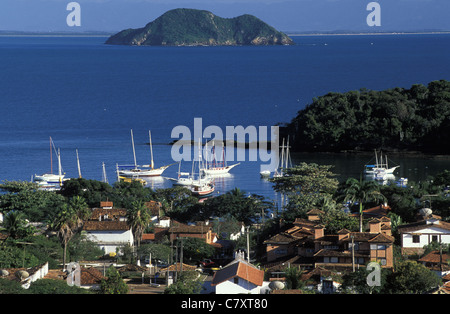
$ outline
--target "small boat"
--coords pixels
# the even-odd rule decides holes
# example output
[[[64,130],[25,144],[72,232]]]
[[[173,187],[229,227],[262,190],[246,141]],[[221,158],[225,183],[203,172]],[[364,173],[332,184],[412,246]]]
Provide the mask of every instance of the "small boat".
[[[213,193],[215,189],[215,187],[213,183],[203,183],[199,182],[201,183],[196,183],[191,185],[190,189],[193,195],[198,196],[205,196],[209,195]]]
[[[271,173],[269,170],[265,170],[260,172],[261,177],[269,177]]]
[[[151,165],[143,165],[141,166],[137,165],[135,150],[133,132],[131,129],[131,136],[133,152],[134,160],[134,165],[123,165],[119,166],[119,175],[125,177],[150,177],[161,176],[162,174],[170,165],[163,166],[159,168],[154,168],[153,154],[151,138],[151,134],[149,130],[149,132],[151,159]]]
[[[393,174],[396,169],[400,167],[400,166],[389,167],[388,162],[387,156],[385,156],[385,163],[383,163],[383,157],[381,152],[380,155],[380,162],[378,159],[377,153],[375,149],[375,158],[376,162],[375,165],[365,165],[364,172],[365,175],[369,175],[376,176],[379,171],[383,171],[386,174]]]
[[[58,184],[62,185],[65,175],[62,169],[61,162],[60,149],[56,150],[54,143],[51,137],[50,138],[50,173],[46,173],[41,175],[34,175],[34,177],[33,181],[36,182],[43,182],[49,184]],[[53,171],[53,151],[55,151],[57,156],[58,162],[58,174],[54,174]]]

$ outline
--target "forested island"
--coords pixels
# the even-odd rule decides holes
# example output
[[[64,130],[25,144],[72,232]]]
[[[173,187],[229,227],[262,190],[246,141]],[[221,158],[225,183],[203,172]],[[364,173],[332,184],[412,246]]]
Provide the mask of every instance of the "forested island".
[[[154,46],[215,46],[224,45],[228,46],[239,45],[292,45],[294,42],[285,34],[278,31],[269,25],[254,16],[246,14],[233,18],[223,18],[215,15],[209,11],[192,9],[175,9],[167,12],[155,20],[147,24],[145,27],[136,29],[126,29],[110,37],[105,44],[123,45]]]
[[[316,152],[370,151],[377,149],[394,152],[415,152],[435,154],[450,154],[450,120],[450,82],[445,80],[431,81],[427,86],[420,84],[413,85],[408,89],[399,87],[380,91],[362,89],[343,93],[331,92],[327,94],[313,99],[313,102],[298,112],[297,116],[288,124],[285,131],[290,137],[293,151]]]

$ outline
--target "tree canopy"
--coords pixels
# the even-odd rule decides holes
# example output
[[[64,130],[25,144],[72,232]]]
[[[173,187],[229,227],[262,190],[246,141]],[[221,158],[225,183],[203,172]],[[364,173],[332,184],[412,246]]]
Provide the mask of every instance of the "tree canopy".
[[[298,114],[287,126],[287,131],[293,140],[293,149],[299,151],[331,151],[354,150],[371,150],[377,148],[386,148],[401,149],[437,153],[450,153],[450,146],[439,144],[450,140],[450,82],[445,80],[429,82],[428,86],[417,84],[408,89],[404,88],[394,88],[381,91],[376,91],[364,89],[342,93],[332,92],[313,99],[312,103],[302,110]]]

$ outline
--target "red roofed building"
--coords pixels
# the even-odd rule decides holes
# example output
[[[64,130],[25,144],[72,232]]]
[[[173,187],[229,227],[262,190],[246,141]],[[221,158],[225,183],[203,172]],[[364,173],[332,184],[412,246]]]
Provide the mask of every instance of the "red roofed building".
[[[264,282],[264,271],[257,268],[244,260],[242,255],[238,253],[236,259],[215,273],[210,286],[215,287],[215,294],[237,294],[241,293],[250,294],[262,294],[269,290],[268,286],[269,282]]]

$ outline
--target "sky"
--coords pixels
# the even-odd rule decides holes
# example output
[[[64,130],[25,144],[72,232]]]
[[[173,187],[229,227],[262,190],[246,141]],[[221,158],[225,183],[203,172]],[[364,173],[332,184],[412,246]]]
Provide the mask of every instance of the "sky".
[[[128,28],[139,28],[152,21],[168,10],[179,8],[190,8],[207,10],[221,17],[229,18],[245,14],[252,14],[279,30],[289,32],[370,31],[388,31],[388,32],[441,30],[450,31],[450,20],[447,16],[450,12],[450,0],[381,0],[377,1],[365,0],[79,0],[75,1],[80,5],[80,26],[68,26],[66,19],[71,12],[67,10],[67,5],[74,0],[0,0],[0,31],[76,32],[94,31],[115,32]],[[369,26],[366,20],[371,11],[367,11],[367,5],[371,2],[377,2],[380,7],[380,26]]]

